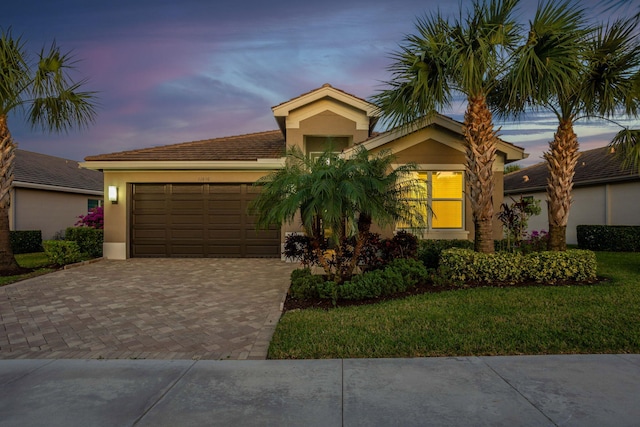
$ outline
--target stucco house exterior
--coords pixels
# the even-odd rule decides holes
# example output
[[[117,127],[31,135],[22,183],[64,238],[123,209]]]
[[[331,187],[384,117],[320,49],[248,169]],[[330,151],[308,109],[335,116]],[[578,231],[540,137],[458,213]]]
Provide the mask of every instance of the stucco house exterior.
[[[622,158],[616,155],[609,146],[580,152],[575,172],[572,195],[573,199],[566,232],[568,244],[577,244],[576,225],[640,225],[640,175],[631,168],[622,168]],[[542,162],[504,176],[504,196],[506,201],[510,197],[517,200],[522,196],[540,200],[541,214],[530,218],[528,222],[528,232],[535,230],[548,230],[548,213],[546,199],[546,189],[548,173],[546,163]]]
[[[78,162],[48,155],[17,149],[15,149],[14,180],[11,192],[11,203],[9,213],[10,230],[41,230],[43,239],[51,239],[56,234],[75,224],[79,215],[86,215],[91,208],[101,205],[103,198],[103,174],[98,171],[80,168]]]
[[[464,168],[465,160],[462,124],[440,114],[409,129],[396,129],[380,134],[373,132],[378,119],[376,107],[367,101],[326,84],[321,87],[271,108],[279,129],[252,134],[226,137],[87,157],[81,166],[104,172],[105,195],[109,187],[117,191],[117,203],[105,202],[105,234],[104,253],[107,258],[122,259],[133,257],[280,257],[286,233],[302,231],[299,223],[286,224],[267,230],[256,231],[253,218],[247,213],[247,207],[259,189],[252,185],[260,178],[282,167],[286,149],[295,146],[310,154],[321,152],[330,144],[337,150],[345,151],[361,144],[371,151],[387,149],[395,153],[397,163],[413,162],[419,165],[420,175],[430,190],[430,198],[438,219],[432,219],[423,238],[473,238],[473,226],[469,202],[465,198]],[[526,157],[522,148],[500,140],[495,168],[496,189],[493,201],[497,208],[502,201],[504,164]],[[500,233],[500,226],[496,223],[496,238]]]

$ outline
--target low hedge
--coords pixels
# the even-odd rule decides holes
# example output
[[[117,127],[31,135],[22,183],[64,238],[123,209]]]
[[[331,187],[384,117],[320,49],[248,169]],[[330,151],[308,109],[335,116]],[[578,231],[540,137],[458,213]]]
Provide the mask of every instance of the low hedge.
[[[65,239],[69,241],[73,241],[78,244],[80,252],[87,255],[92,258],[97,258],[103,256],[103,230],[89,227],[70,227],[66,229],[65,235]]]
[[[81,260],[81,254],[79,246],[75,241],[53,240],[43,241],[45,253],[51,263],[60,266],[74,263]]]
[[[41,230],[18,230],[14,231],[10,231],[10,244],[14,254],[19,254],[39,252],[43,251]]]
[[[360,300],[379,297],[405,291],[419,283],[429,280],[429,275],[427,270],[421,262],[413,259],[397,259],[390,262],[385,269],[369,271],[355,276],[350,280],[339,285],[332,281],[325,281],[323,276],[313,275],[308,268],[296,270],[291,274],[291,282],[290,293],[292,297],[303,299],[310,299],[315,298],[330,299],[335,302],[339,300]]]
[[[620,226],[598,225],[579,225],[576,227],[578,244],[579,248],[597,251],[632,252],[640,252],[640,226]]]
[[[438,268],[440,260],[441,252],[446,249],[455,248],[460,248],[473,249],[474,246],[474,242],[467,240],[420,240],[417,253],[417,258],[422,261],[425,267],[434,269]]]
[[[439,277],[445,277],[455,282],[462,282],[469,281],[490,283],[495,282],[506,282],[515,283],[532,280],[538,282],[552,282],[564,280],[583,280],[594,279],[596,275],[597,264],[594,252],[587,250],[569,250],[562,252],[543,251],[526,254],[501,252],[490,254],[479,253],[472,250],[455,248],[442,251]]]

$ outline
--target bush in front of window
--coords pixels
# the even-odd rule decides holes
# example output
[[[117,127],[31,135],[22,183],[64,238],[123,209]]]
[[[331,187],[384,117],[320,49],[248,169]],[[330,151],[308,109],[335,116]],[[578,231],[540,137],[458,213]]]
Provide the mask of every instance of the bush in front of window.
[[[423,240],[419,242],[417,253],[417,257],[425,266],[427,268],[437,269],[439,265],[441,253],[444,249],[455,248],[460,248],[473,249],[474,245],[473,241],[458,239],[460,240]]]
[[[569,250],[562,252],[549,251],[528,253],[529,254],[497,252],[490,254],[478,253],[468,249],[453,248],[442,251],[440,266],[438,273],[441,278],[447,278],[456,283],[460,283],[469,281],[487,283],[499,282],[504,283],[517,283],[525,281],[545,282],[550,283],[566,280],[584,281],[596,278],[597,265],[595,254],[588,250]]]
[[[10,231],[10,244],[14,254],[19,254],[41,252],[43,251],[42,242],[42,235],[41,230],[18,230],[14,231]]]
[[[103,241],[104,235],[102,229],[86,227],[70,227],[66,229],[65,236],[66,240],[76,242],[81,253],[85,254],[91,258],[97,258],[102,256],[103,252]]]

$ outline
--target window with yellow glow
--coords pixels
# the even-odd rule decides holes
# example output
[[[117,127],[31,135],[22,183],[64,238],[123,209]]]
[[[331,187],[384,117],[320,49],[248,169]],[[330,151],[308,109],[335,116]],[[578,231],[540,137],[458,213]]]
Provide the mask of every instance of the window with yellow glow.
[[[416,174],[418,179],[423,182],[427,190],[427,202],[431,209],[432,213],[429,217],[428,228],[433,230],[442,229],[461,229],[464,227],[463,218],[464,217],[463,172],[457,171],[434,171],[432,172],[421,172]],[[426,215],[426,206],[423,208],[414,206],[421,214]],[[399,228],[408,228],[409,224],[398,224]],[[415,205],[417,202],[409,197],[410,204]]]

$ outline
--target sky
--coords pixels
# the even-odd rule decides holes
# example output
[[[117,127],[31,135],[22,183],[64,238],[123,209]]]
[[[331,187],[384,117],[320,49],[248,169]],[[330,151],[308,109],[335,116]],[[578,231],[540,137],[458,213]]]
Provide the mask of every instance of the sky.
[[[470,4],[469,0],[443,2],[434,0],[324,0],[316,2],[285,0],[262,1],[196,0],[115,0],[98,2],[94,0],[32,0],[7,2],[1,7],[0,27],[23,37],[34,56],[54,40],[65,51],[71,51],[77,60],[75,79],[88,78],[85,89],[98,93],[97,119],[89,128],[62,134],[50,134],[32,130],[20,115],[9,116],[9,126],[18,148],[79,161],[86,156],[278,129],[270,108],[327,83],[366,100],[385,88],[391,56],[406,35],[415,33],[415,19],[440,10],[445,15],[456,15]],[[537,113],[517,122],[498,123],[502,139],[524,148],[530,157],[519,163],[524,166],[539,162],[558,123],[553,116]],[[606,145],[620,128],[609,122],[579,122],[576,130],[583,150]],[[604,9],[600,0],[581,1],[595,17],[606,17],[638,6],[633,1],[614,12]],[[524,1],[517,15],[525,22],[533,16],[533,2]],[[461,121],[465,106],[461,103],[441,113]],[[640,126],[639,120],[620,120],[625,125]]]

